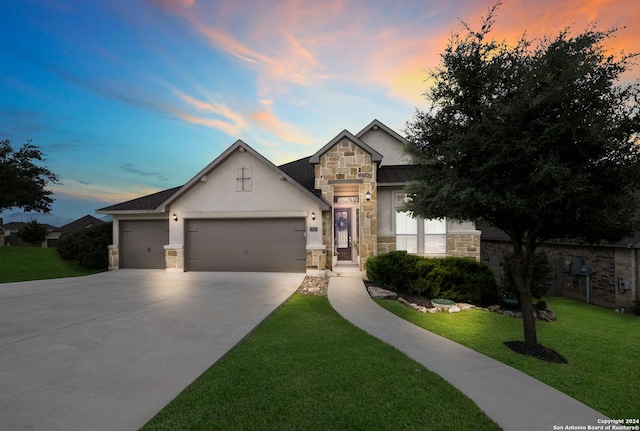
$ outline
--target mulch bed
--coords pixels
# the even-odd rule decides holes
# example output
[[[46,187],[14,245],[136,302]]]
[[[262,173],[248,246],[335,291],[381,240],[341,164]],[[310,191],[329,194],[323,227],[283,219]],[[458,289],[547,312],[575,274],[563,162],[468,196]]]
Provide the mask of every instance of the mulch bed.
[[[512,350],[520,354],[528,355],[547,362],[567,364],[568,363],[567,359],[552,349],[543,346],[539,344],[532,348],[528,348],[523,341],[507,341],[503,343]]]

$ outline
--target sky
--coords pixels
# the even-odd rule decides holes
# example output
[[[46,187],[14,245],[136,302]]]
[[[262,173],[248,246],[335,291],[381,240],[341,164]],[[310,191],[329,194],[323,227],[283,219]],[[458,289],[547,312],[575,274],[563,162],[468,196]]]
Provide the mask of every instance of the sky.
[[[16,149],[30,140],[48,156],[44,164],[58,175],[61,183],[50,185],[55,201],[51,209],[56,215],[76,219],[106,206],[184,184],[239,138],[277,165],[311,155],[345,129],[355,134],[376,118],[400,134],[417,109],[429,108],[422,95],[427,89],[428,70],[437,66],[442,53],[453,33],[464,33],[463,21],[477,29],[495,0],[353,0],[0,0],[0,140],[9,139]],[[595,22],[598,29],[621,28],[607,45],[614,52],[640,50],[640,3],[636,0],[504,0],[497,13],[493,37],[515,42],[525,31],[529,39],[555,35],[567,26],[579,33]],[[640,78],[640,65],[623,77],[627,81]]]

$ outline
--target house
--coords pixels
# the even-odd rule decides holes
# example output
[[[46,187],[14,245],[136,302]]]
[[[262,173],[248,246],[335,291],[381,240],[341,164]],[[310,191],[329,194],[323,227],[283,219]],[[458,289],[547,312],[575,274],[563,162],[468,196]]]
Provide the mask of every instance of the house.
[[[616,243],[603,243],[596,246],[592,246],[572,241],[549,241],[538,247],[538,251],[545,252],[553,268],[553,281],[547,296],[563,296],[606,307],[629,310],[635,300],[640,300],[640,236],[635,236]],[[481,260],[489,265],[499,281],[502,271],[500,264],[504,255],[512,251],[512,245],[505,232],[490,226],[480,226],[481,234]]]
[[[429,256],[467,256],[480,260],[480,233],[472,223],[457,223],[452,221],[414,219],[396,209],[408,199],[403,189],[411,177],[411,167],[403,152],[404,138],[376,119],[355,135],[345,129],[311,156],[277,167],[240,139],[182,186],[97,210],[101,214],[113,215],[113,242],[109,251],[109,268],[163,268],[184,271],[269,271],[302,272],[317,275],[336,266],[347,265],[363,269],[367,257],[397,249]]]
[[[78,219],[65,225],[50,231],[46,238],[46,246],[55,248],[60,237],[64,233],[70,233],[99,224],[103,224],[103,221],[94,217],[90,215],[86,215]]]
[[[5,244],[5,235],[4,222],[2,218],[0,218],[0,246],[4,246]]]
[[[3,245],[14,246],[32,246],[28,243],[19,238],[18,233],[27,223],[25,222],[8,222],[3,227],[5,236]],[[48,232],[50,232],[57,228],[49,224],[43,224],[47,229]],[[47,245],[43,241],[43,246]]]

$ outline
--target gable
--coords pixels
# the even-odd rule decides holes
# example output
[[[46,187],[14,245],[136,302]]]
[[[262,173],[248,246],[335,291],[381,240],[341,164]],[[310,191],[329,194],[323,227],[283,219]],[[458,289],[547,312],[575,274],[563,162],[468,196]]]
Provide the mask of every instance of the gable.
[[[188,191],[170,202],[171,211],[182,211],[186,213],[205,213],[276,212],[286,210],[303,210],[311,206],[317,206],[320,200],[308,191],[289,179],[285,174],[273,169],[252,153],[236,151],[206,174],[200,177],[199,181],[191,186]]]
[[[404,153],[404,147],[407,142],[403,137],[377,120],[375,120],[359,132],[356,136],[368,146],[382,155],[380,166],[389,166],[410,165],[410,158]]]
[[[324,209],[329,209],[328,204],[305,188],[242,141],[238,141],[228,149],[165,201],[157,209],[165,211],[176,203],[187,211],[261,211],[280,210],[294,206],[292,200],[312,202]]]

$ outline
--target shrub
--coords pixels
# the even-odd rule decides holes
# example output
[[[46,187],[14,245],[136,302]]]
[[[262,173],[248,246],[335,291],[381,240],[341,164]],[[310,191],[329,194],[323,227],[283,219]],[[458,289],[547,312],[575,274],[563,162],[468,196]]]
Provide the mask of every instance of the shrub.
[[[538,252],[535,256],[533,275],[531,283],[531,289],[533,297],[540,299],[546,294],[550,287],[553,279],[553,270],[545,252]],[[513,278],[513,253],[509,253],[504,255],[501,263],[502,271],[500,282],[500,292],[502,296],[509,298],[515,298],[519,299],[519,293],[515,285]]]
[[[108,266],[108,252],[107,247],[112,241],[112,223],[103,223],[105,224],[94,225],[69,234],[62,235],[58,242],[58,251],[61,257],[66,260],[73,260],[77,261],[79,265],[89,269],[106,269]]]
[[[79,252],[78,245],[74,234],[69,232],[65,232],[59,237],[57,244],[57,249],[59,254],[63,260],[78,260]]]
[[[635,315],[640,315],[640,300],[635,300],[631,309],[632,313],[637,314]]]
[[[487,305],[496,302],[498,297],[498,287],[494,276],[486,264],[467,258],[448,257],[443,259],[435,258],[426,258],[409,254],[403,251],[396,251],[376,256],[367,260],[367,276],[369,280],[396,291],[417,294],[432,298],[442,297],[459,302],[468,302],[481,305]]]

